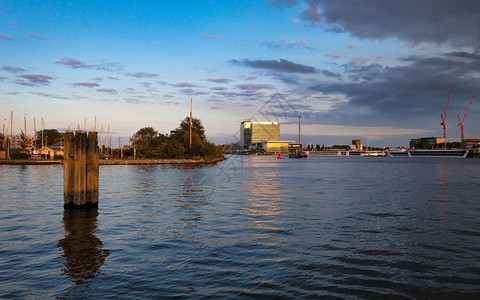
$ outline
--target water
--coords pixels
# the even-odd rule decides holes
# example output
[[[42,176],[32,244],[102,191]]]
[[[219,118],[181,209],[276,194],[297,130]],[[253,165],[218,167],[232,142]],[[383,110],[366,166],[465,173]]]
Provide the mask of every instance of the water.
[[[234,156],[216,165],[207,167],[163,165],[139,166],[100,166],[100,209],[88,212],[63,210],[63,172],[61,166],[1,166],[0,205],[0,298],[37,299],[58,299],[205,298],[315,298],[327,296],[333,298],[425,298],[480,297],[480,159],[442,159],[310,157],[306,160],[270,157]]]

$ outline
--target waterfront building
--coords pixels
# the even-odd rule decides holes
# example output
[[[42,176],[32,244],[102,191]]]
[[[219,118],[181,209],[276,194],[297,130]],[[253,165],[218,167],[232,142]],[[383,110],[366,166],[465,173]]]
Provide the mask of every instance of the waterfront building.
[[[240,145],[244,148],[250,147],[251,145],[255,145],[260,142],[265,142],[280,141],[280,124],[277,122],[263,122],[251,121],[250,119],[246,119],[241,122],[240,129]]]
[[[288,154],[289,152],[289,148],[291,143],[294,143],[294,141],[264,141],[256,143],[255,147],[256,149],[264,151],[264,153],[269,154],[277,154],[279,153],[284,154]]]
[[[356,150],[360,151],[364,149],[363,148],[362,141],[359,139],[355,139],[357,140],[352,140],[351,147],[352,150]]]
[[[410,144],[410,148],[417,149],[436,149],[440,148],[445,147],[446,143],[446,138],[434,137],[421,137],[423,138],[411,139]]]

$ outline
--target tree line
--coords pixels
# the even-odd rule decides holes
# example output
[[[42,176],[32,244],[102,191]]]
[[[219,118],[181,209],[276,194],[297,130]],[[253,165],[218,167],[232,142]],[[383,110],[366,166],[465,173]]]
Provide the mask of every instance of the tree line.
[[[211,142],[207,141],[205,134],[205,130],[200,120],[196,118],[192,118],[192,141],[190,149],[190,120],[187,116],[176,129],[171,130],[169,134],[161,134],[152,127],[145,127],[138,130],[130,139],[138,157],[153,158],[200,158],[198,157],[214,158],[223,157],[223,149]]]

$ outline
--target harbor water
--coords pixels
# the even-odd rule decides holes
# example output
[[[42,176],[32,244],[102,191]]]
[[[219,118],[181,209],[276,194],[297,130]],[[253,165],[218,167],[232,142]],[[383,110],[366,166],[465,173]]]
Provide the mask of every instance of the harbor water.
[[[416,158],[314,157],[306,159],[278,159],[274,156],[230,156],[227,160],[208,166],[174,165],[100,166],[100,197],[98,210],[63,211],[63,170],[61,165],[31,166],[1,165],[0,204],[0,299],[82,299],[241,298],[397,298],[480,298],[480,159]]]

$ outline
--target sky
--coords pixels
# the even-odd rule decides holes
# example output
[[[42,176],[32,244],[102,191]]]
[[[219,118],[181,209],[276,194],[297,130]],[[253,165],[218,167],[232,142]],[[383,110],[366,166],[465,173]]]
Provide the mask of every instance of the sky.
[[[257,121],[280,121],[282,139],[297,140],[298,114],[301,118],[303,143],[325,145],[350,144],[352,139],[359,139],[372,146],[407,146],[413,137],[442,136],[441,115],[445,113],[449,90],[452,94],[447,117],[447,140],[460,141],[457,115],[462,119],[470,101],[480,91],[480,1],[432,0],[365,0],[359,1],[303,0],[90,1],[0,0],[0,118],[7,129],[10,112],[14,112],[13,132],[18,135],[26,117],[28,135],[32,135],[34,118],[38,131],[42,117],[46,127],[60,130],[82,128],[86,119],[88,130],[107,131],[108,124],[115,142],[119,136],[123,145],[140,128],[150,126],[162,133],[169,133],[188,115],[192,98],[194,116],[202,120],[208,139],[216,143],[238,142],[240,122],[247,118]],[[480,105],[475,100],[465,120],[465,138],[480,137]]]

